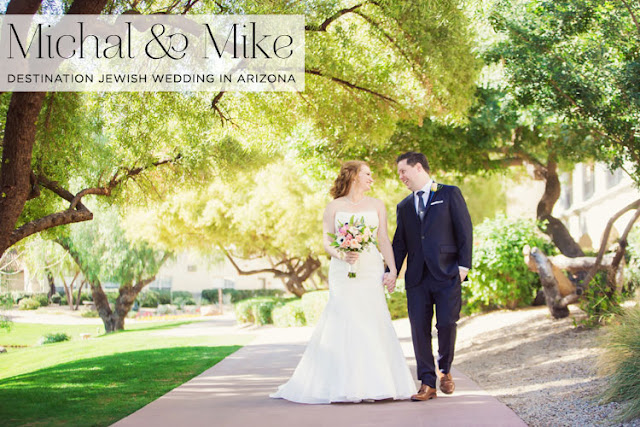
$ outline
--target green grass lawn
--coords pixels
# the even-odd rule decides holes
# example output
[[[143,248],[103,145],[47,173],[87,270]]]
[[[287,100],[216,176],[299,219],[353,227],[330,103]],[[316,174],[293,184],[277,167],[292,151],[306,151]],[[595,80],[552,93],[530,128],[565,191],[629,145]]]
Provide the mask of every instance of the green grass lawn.
[[[102,426],[111,424],[145,405],[212,366],[251,340],[251,335],[177,337],[158,335],[163,329],[190,322],[173,322],[168,324],[153,324],[137,325],[136,329],[101,336],[88,340],[75,339],[67,342],[17,349],[9,349],[9,353],[0,356],[0,412],[3,425],[81,425]],[[79,326],[14,324],[13,331],[0,339],[0,343],[11,334],[23,331],[25,338],[13,338],[16,343],[31,342],[46,332],[73,332],[78,335]],[[95,332],[95,326],[91,326],[88,333]]]

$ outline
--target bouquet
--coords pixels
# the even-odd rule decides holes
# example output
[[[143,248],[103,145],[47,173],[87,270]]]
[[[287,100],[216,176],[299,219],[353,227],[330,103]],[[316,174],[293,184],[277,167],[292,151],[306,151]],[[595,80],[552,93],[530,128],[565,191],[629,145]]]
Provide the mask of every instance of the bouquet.
[[[330,246],[335,247],[340,251],[345,252],[362,252],[371,244],[377,244],[374,232],[377,227],[370,227],[365,224],[364,217],[357,219],[353,215],[349,221],[343,224],[338,222],[336,234],[327,233],[333,240]],[[356,274],[353,269],[353,265],[349,264],[348,278],[355,278]]]

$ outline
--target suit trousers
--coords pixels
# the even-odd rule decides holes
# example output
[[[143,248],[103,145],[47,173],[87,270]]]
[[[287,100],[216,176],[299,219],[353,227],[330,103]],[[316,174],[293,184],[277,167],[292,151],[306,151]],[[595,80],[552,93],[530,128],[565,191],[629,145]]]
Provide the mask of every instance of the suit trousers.
[[[425,263],[421,280],[419,284],[406,289],[409,319],[411,326],[414,351],[417,363],[417,377],[422,383],[434,388],[436,383],[436,376],[432,345],[432,320],[435,305],[438,345],[438,368],[444,374],[449,373],[454,355],[457,323],[459,319],[461,306],[461,283],[459,275],[447,282],[437,281],[429,272]]]

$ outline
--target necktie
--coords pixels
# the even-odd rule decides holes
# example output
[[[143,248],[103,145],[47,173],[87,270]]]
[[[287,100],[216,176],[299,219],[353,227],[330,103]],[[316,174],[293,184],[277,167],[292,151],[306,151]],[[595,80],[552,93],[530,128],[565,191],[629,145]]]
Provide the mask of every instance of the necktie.
[[[416,194],[418,198],[418,211],[421,222],[424,218],[426,210],[425,204],[422,196],[426,192],[422,191],[418,191]]]

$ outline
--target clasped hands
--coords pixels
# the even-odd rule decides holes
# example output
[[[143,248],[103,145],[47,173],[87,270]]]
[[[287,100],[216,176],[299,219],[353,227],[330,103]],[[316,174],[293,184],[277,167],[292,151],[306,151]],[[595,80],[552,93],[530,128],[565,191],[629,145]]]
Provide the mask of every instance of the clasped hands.
[[[392,293],[396,287],[397,273],[387,272],[385,272],[383,276],[383,284],[387,289],[389,293]]]

